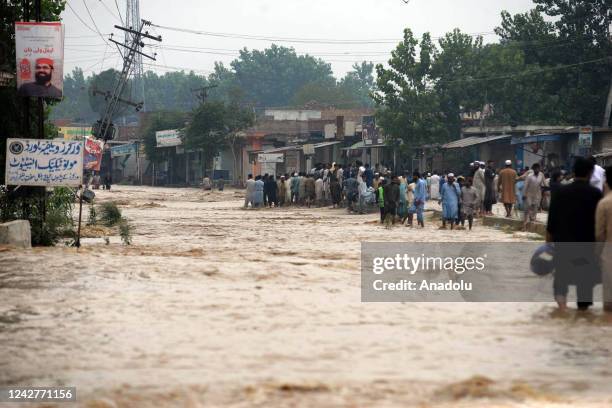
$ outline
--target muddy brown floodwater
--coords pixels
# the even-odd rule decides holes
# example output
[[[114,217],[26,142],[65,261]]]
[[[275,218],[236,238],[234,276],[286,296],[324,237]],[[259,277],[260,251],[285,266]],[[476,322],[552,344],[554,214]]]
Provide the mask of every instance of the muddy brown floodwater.
[[[61,385],[77,387],[78,407],[340,406],[361,407],[612,407],[612,326],[601,314],[600,307],[585,317],[552,318],[553,304],[364,304],[360,302],[360,241],[525,241],[532,237],[477,226],[474,231],[440,231],[430,222],[425,231],[400,228],[389,230],[376,225],[377,215],[349,216],[344,210],[320,209],[241,210],[242,192],[232,191],[205,193],[199,190],[115,186],[111,192],[97,191],[98,202],[116,200],[134,227],[133,245],[124,247],[119,237],[83,239],[82,249],[63,247],[18,250],[3,248],[0,255],[0,386]]]

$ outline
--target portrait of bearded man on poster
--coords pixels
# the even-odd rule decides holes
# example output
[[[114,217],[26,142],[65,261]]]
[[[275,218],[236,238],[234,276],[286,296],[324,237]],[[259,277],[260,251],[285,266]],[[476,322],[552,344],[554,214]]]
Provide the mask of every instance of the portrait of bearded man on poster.
[[[54,67],[54,61],[49,58],[38,58],[35,62],[35,71],[34,82],[29,82],[24,84],[19,87],[18,92],[19,96],[40,97],[44,97],[60,99],[62,96],[62,91],[51,83]]]

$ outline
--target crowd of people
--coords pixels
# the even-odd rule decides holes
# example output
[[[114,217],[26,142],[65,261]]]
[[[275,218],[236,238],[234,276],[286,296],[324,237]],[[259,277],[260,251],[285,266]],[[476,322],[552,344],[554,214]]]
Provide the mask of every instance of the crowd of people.
[[[318,207],[330,205],[334,208],[345,207],[350,211],[363,214],[379,207],[382,222],[397,223],[412,226],[416,214],[418,226],[424,227],[425,203],[429,200],[438,201],[442,210],[442,229],[464,227],[467,220],[468,228],[472,230],[474,218],[493,214],[493,205],[503,203],[506,217],[518,217],[523,219],[525,229],[529,222],[536,221],[538,212],[549,209],[552,193],[562,186],[573,182],[572,173],[559,169],[548,169],[543,172],[539,163],[516,171],[511,160],[507,160],[503,169],[497,169],[493,161],[484,162],[478,161],[471,163],[463,175],[456,176],[452,171],[427,173],[395,174],[388,168],[378,164],[374,167],[357,161],[349,165],[333,164],[317,164],[310,172],[279,175],[248,176],[247,189],[244,206],[253,208],[297,206]],[[593,184],[602,191],[604,187],[604,170],[591,159],[594,165]]]
[[[363,214],[378,208],[381,215],[381,223],[387,222],[392,224],[399,222],[412,227],[415,214],[419,226],[424,227],[424,207],[429,195],[429,191],[425,177],[416,171],[411,177],[395,175],[386,167],[377,165],[373,168],[358,161],[346,166],[339,164],[318,164],[309,173],[296,173],[277,176],[266,174],[262,176],[248,176],[244,208],[300,206],[325,206],[330,205],[334,208],[345,207],[351,212]]]
[[[336,164],[320,164],[307,173],[297,173],[281,175],[248,176],[246,196],[244,203],[245,208],[300,206],[321,206],[346,207],[349,212],[364,213],[378,208],[380,212],[380,223],[412,225],[416,217],[417,227],[425,228],[424,211],[427,200],[438,201],[442,210],[442,228],[464,226],[466,221],[471,230],[475,217],[493,215],[493,204],[503,203],[506,218],[522,212],[525,227],[528,222],[536,220],[537,212],[548,209],[547,241],[552,243],[583,242],[612,242],[612,194],[604,198],[604,193],[612,188],[612,167],[604,169],[597,164],[594,158],[575,157],[572,172],[559,169],[543,169],[537,162],[531,168],[515,169],[511,160],[506,161],[503,168],[497,170],[492,161],[470,163],[469,170],[458,176],[448,170],[441,175],[436,171],[431,173],[394,174],[390,169],[377,166],[373,168],[358,161],[347,166]],[[592,303],[593,287],[604,282],[604,309],[612,312],[612,244],[610,249],[601,253],[580,253],[580,259],[602,259],[596,268],[576,268],[572,252],[563,250],[555,259],[554,294],[560,310],[567,309],[568,286],[573,285],[577,287],[579,310],[587,310]]]

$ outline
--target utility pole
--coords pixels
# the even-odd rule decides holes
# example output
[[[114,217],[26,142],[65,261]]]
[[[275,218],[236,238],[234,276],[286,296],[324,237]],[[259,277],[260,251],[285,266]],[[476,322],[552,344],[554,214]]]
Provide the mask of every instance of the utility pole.
[[[197,92],[196,96],[202,103],[205,102],[208,97],[208,91],[217,87],[219,85],[208,85],[210,86],[206,86],[199,88],[191,89],[192,92]]]
[[[112,91],[94,91],[104,95],[107,103],[102,117],[94,124],[92,132],[96,138],[106,141],[114,139],[115,129],[112,120],[120,102],[129,104],[137,107],[137,111],[145,102],[136,103],[127,101],[121,98],[137,55],[146,57],[155,60],[155,56],[150,56],[140,51],[145,45],[142,40],[145,38],[157,41],[162,41],[161,36],[154,37],[147,32],[143,32],[144,27],[152,24],[148,21],[142,20],[137,30],[131,28],[127,28],[115,25],[115,28],[125,31],[131,40],[127,45],[116,41],[111,38],[108,40],[116,44],[123,58],[123,67]],[[123,52],[120,47],[126,48]]]

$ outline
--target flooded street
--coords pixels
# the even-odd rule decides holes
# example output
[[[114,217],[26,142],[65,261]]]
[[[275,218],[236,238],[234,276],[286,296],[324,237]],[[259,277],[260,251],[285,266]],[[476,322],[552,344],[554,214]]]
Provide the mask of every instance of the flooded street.
[[[477,225],[473,231],[439,231],[437,223],[429,222],[425,230],[402,228],[386,229],[376,224],[379,215],[348,215],[345,210],[293,208],[251,211],[242,210],[242,191],[204,192],[200,190],[117,186],[111,191],[97,191],[97,202],[116,200],[134,228],[132,246],[122,245],[120,237],[83,239],[81,250],[62,246],[24,250],[3,249],[0,255],[0,385],[54,385],[77,386],[79,406],[102,407],[298,406],[519,407],[599,407],[612,406],[612,323],[602,318],[600,305],[591,315],[552,319],[553,304],[476,303],[472,304],[368,304],[360,302],[360,241],[470,242],[526,241],[534,237],[520,233],[511,234]]]

